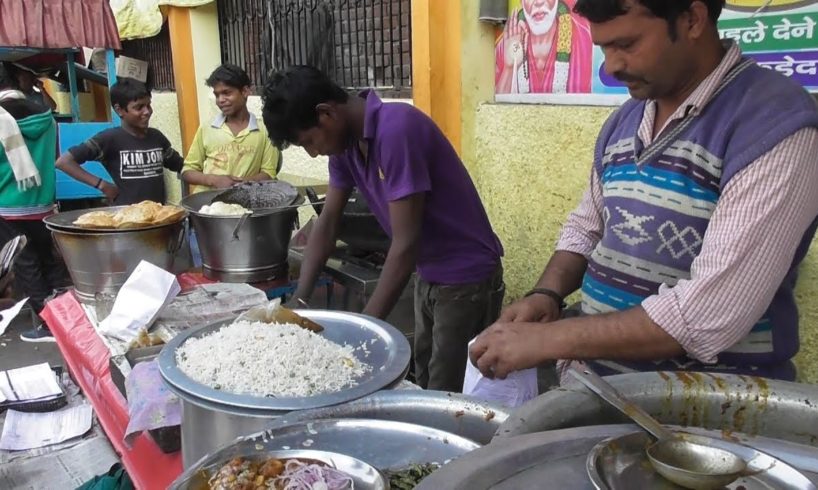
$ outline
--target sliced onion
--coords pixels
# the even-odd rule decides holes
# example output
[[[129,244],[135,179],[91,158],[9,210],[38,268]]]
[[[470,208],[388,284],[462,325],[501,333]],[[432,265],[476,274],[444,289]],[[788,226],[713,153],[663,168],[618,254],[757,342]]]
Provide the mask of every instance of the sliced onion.
[[[278,488],[277,485],[282,485],[283,490],[353,490],[353,481],[350,476],[334,468],[314,463],[306,463],[293,458],[286,462],[284,472],[269,482],[269,488]]]

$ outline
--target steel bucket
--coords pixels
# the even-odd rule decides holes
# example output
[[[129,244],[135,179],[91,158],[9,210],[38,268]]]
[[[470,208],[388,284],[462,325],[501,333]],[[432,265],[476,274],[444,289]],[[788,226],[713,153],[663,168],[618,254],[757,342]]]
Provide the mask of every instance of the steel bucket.
[[[289,243],[298,218],[297,207],[304,198],[299,198],[296,205],[269,210],[244,217],[230,216],[215,216],[198,213],[202,206],[209,204],[223,190],[213,190],[194,194],[184,198],[180,204],[189,212],[189,218],[197,239],[201,255],[204,275],[210,279],[226,282],[254,283],[274,280],[286,276]]]
[[[138,230],[101,232],[84,232],[80,230],[72,230],[46,218],[46,227],[50,230],[64,260],[79,300],[85,303],[93,303],[96,293],[116,294],[141,261],[145,260],[165,270],[173,271],[176,254],[180,249],[184,240],[184,220],[175,223]]]

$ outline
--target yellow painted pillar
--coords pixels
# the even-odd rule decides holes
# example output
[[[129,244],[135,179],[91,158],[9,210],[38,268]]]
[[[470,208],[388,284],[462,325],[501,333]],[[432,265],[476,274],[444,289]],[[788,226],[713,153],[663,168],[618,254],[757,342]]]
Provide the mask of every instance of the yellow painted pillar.
[[[461,150],[461,44],[461,2],[455,1],[427,0],[412,0],[412,53],[413,75],[413,98],[415,106],[427,113],[439,126],[458,152]]]
[[[175,7],[171,6],[167,8],[173,65],[180,120],[180,126],[184,152],[186,153],[202,120],[210,117],[214,110],[210,97],[210,90],[206,87],[204,82],[207,77],[220,63],[220,52],[217,8],[215,1],[203,6],[193,8]]]
[[[197,95],[197,86],[194,71],[191,66],[194,62],[193,39],[191,34],[190,9],[172,6],[167,9],[175,85],[179,112],[183,154],[186,154],[192,142],[199,125],[199,113]]]

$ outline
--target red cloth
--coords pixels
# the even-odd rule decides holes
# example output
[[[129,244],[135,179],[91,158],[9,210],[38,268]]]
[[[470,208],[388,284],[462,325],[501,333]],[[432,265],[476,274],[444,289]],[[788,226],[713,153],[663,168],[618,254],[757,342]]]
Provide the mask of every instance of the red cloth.
[[[177,276],[177,279],[180,285],[182,293],[187,293],[200,285],[211,284],[218,282],[207,278],[200,272],[185,272]]]
[[[126,447],[123,441],[125,430],[129,421],[127,402],[112,381],[109,369],[110,352],[95,330],[72,292],[68,292],[47,303],[41,314],[55,338],[70,371],[91,403],[104,430],[122,461],[136,488],[147,490],[158,490],[167,488],[182,472],[181,452],[165,455],[145,432],[135,438],[131,448]]]
[[[108,0],[2,0],[0,4],[0,46],[11,47],[47,48],[58,49],[84,47],[122,49],[115,18]]]

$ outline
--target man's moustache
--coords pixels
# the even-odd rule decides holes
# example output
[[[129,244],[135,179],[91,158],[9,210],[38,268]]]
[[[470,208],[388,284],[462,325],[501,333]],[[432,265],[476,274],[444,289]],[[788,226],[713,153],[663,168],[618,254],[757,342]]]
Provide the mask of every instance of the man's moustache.
[[[613,77],[617,80],[624,83],[631,82],[646,82],[644,79],[624,73],[613,73]]]

